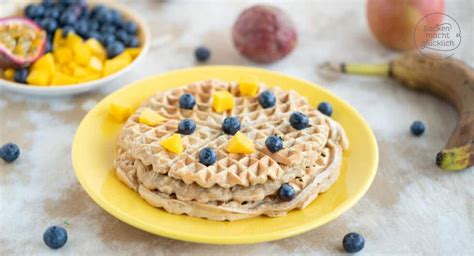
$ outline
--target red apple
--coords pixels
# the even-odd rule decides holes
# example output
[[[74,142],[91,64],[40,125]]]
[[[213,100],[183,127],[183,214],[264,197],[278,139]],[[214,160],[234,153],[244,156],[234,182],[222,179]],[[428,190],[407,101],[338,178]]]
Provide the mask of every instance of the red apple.
[[[430,14],[444,12],[444,0],[368,0],[367,5],[367,16],[370,29],[380,43],[387,47],[400,50],[414,49],[416,45],[420,45],[421,41],[431,40],[433,33],[425,33],[420,29],[416,29],[417,37],[417,41],[415,45],[415,29],[420,21],[423,22],[419,26],[426,25],[432,27],[442,22],[442,15],[431,15],[424,19],[424,17]]]

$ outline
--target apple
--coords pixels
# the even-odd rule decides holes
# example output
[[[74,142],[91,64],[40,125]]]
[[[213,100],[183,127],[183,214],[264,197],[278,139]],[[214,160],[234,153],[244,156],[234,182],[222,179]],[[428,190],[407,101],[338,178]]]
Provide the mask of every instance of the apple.
[[[389,48],[400,50],[407,50],[415,48],[416,45],[420,45],[421,41],[430,41],[434,33],[427,33],[420,29],[425,26],[434,27],[442,22],[443,15],[429,15],[431,14],[444,12],[444,0],[368,0],[367,5],[367,16],[370,29],[380,43]],[[415,43],[415,37],[417,40]]]

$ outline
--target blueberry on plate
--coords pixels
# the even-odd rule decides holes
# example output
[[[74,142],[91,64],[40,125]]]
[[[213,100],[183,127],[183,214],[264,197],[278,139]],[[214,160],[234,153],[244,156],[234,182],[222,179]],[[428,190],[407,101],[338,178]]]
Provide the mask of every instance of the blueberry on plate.
[[[185,135],[189,135],[193,133],[196,129],[196,123],[191,119],[183,119],[185,120],[181,120],[178,126],[178,133]]]
[[[413,135],[414,134],[416,136],[420,136],[424,133],[425,129],[425,126],[423,122],[419,121],[414,121],[416,122],[413,122],[410,128]]]
[[[63,247],[66,243],[68,239],[67,231],[63,228],[59,226],[52,226],[47,229],[46,230],[43,235],[43,240],[47,246],[53,249],[57,249]]]
[[[279,188],[278,192],[278,196],[280,200],[286,202],[290,201],[294,199],[296,195],[295,191],[293,187],[287,183],[285,183]]]
[[[216,151],[214,149],[206,147],[206,148],[201,149],[199,153],[199,162],[206,166],[209,166],[215,163],[217,159]]]
[[[275,135],[270,135],[272,136],[267,137],[266,141],[265,139],[265,144],[267,148],[270,152],[274,153],[282,149],[283,147],[283,142],[281,138]]]
[[[135,35],[136,34],[138,29],[136,24],[135,23],[131,21],[126,21],[128,22],[125,22],[123,26],[124,26],[123,29],[128,33],[132,35]]]
[[[276,98],[273,92],[267,90],[261,93],[260,92],[259,98],[258,100],[260,105],[264,108],[268,108],[273,107],[276,103]]]
[[[33,19],[36,18],[40,18],[44,16],[45,10],[44,6],[40,5],[28,5],[25,9],[25,15],[29,18]]]
[[[122,53],[125,49],[124,45],[120,42],[115,41],[115,42],[109,45],[107,45],[107,55],[109,59],[112,58],[113,58]]]
[[[28,70],[27,68],[24,68],[16,70],[14,77],[14,81],[18,83],[24,83],[25,85],[28,75]]]
[[[240,130],[241,126],[239,119],[236,117],[226,117],[223,122],[222,124],[222,128],[225,133],[230,135],[234,135],[238,131]]]
[[[140,45],[139,39],[135,36],[129,36],[128,39],[125,44],[126,44],[126,47],[130,47],[132,48],[139,47],[139,43]]]
[[[318,110],[325,115],[330,117],[332,115],[333,109],[332,111],[332,106],[327,102],[321,102],[318,106]]]
[[[308,117],[304,114],[300,112],[297,111],[292,113],[289,120],[292,127],[298,130],[301,130],[306,128],[307,126],[308,128],[309,121]]]
[[[360,251],[364,248],[365,242],[365,241],[362,235],[361,235],[357,233],[353,232],[345,235],[342,242],[344,250],[349,253],[355,253]]]
[[[202,46],[197,48],[196,49],[194,53],[196,60],[200,62],[204,62],[208,60],[210,58],[211,54],[210,50],[206,47]]]
[[[58,25],[57,21],[55,19],[51,18],[43,18],[45,19],[41,20],[39,25],[45,30],[49,33],[52,33],[57,29]]]
[[[6,162],[10,163],[14,161],[18,158],[20,154],[20,150],[18,146],[15,144],[11,143],[7,143],[0,148],[0,157]]]
[[[180,96],[179,101],[180,108],[187,109],[191,109],[195,106],[196,102],[194,96],[191,94],[187,93]]]

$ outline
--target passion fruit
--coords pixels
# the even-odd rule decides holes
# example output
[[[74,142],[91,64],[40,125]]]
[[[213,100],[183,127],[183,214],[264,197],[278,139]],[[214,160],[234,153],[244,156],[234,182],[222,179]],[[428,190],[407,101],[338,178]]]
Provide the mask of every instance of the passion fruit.
[[[0,69],[11,68],[18,68],[27,67],[44,54],[47,39],[46,32],[41,29],[36,23],[29,19],[20,17],[9,17],[0,19]]]

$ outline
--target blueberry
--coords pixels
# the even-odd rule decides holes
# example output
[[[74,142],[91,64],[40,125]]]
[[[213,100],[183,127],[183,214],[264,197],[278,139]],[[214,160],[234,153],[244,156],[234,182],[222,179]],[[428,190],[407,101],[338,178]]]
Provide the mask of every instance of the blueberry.
[[[90,31],[87,36],[87,38],[94,38],[98,40],[101,40],[102,37],[100,33],[96,31]]]
[[[196,123],[191,119],[185,119],[181,121],[180,122],[178,126],[178,133],[185,135],[189,135],[193,133],[196,129]]]
[[[47,40],[46,43],[45,49],[46,53],[48,53],[52,51],[52,44],[50,40]]]
[[[130,47],[134,48],[135,47],[139,47],[140,41],[139,43],[139,39],[135,36],[129,36],[129,37],[125,44],[126,44],[126,47]]]
[[[362,235],[361,235],[357,233],[353,232],[345,235],[342,242],[344,250],[349,253],[355,253],[360,251],[364,248],[365,242],[365,241]]]
[[[36,18],[40,18],[44,16],[45,10],[44,6],[40,5],[28,5],[25,9],[25,15],[29,18],[33,19]]]
[[[286,202],[290,201],[295,198],[296,194],[294,188],[290,185],[288,183],[284,183],[279,189],[278,192],[278,196],[281,201],[285,201]]]
[[[107,24],[112,23],[113,19],[113,15],[112,14],[108,9],[104,9],[96,14],[95,17],[101,24]]]
[[[128,33],[125,30],[121,29],[119,30],[115,33],[116,38],[121,42],[124,43],[126,43],[129,37]]]
[[[65,11],[67,12],[63,12],[60,16],[59,21],[62,26],[71,25],[75,25],[73,24],[77,21],[77,17],[76,16],[73,12],[69,11]]]
[[[206,147],[206,148],[201,149],[199,153],[199,162],[203,164],[204,165],[209,166],[215,163],[217,159],[217,156],[215,150],[211,148]]]
[[[318,106],[318,110],[325,115],[330,117],[332,115],[333,109],[332,111],[332,106],[327,102],[321,102]]]
[[[44,18],[44,19],[40,21],[40,26],[49,33],[52,33],[57,29],[58,25],[57,21],[55,19],[49,18]]]
[[[47,229],[46,230],[43,235],[43,240],[47,246],[53,249],[57,249],[63,247],[66,243],[68,239],[67,231],[63,228],[58,226],[52,226]]]
[[[196,102],[194,96],[188,93],[187,93],[180,96],[179,101],[180,108],[187,109],[191,109],[195,106]]]
[[[13,162],[14,161],[18,158],[20,154],[20,150],[18,146],[15,144],[11,143],[7,143],[0,148],[0,155],[3,160],[9,163]]]
[[[23,83],[26,84],[26,80],[28,75],[28,70],[27,68],[24,68],[16,70],[14,77],[14,81],[19,83]]]
[[[44,15],[46,17],[52,18],[52,19],[56,20],[58,19],[60,15],[60,11],[59,8],[52,6],[54,7],[48,7],[45,12]]]
[[[112,23],[116,25],[121,25],[123,20],[123,18],[120,12],[119,12],[115,10],[110,10],[110,12],[112,16]]]
[[[75,25],[75,30],[81,37],[86,38],[89,33],[89,26],[87,20],[83,19],[79,20]]]
[[[125,22],[123,26],[124,26],[123,29],[128,33],[134,35],[136,34],[138,29],[136,24],[135,23],[131,21],[126,21],[128,22]]]
[[[423,122],[419,121],[414,121],[416,122],[413,122],[410,128],[413,135],[414,134],[415,136],[419,136],[423,134],[425,130],[425,126]]]
[[[67,36],[70,32],[74,33],[75,32],[74,27],[73,27],[69,25],[65,26],[62,29],[62,37],[67,37]]]
[[[222,128],[225,133],[231,135],[233,135],[239,131],[241,127],[239,119],[236,117],[228,117],[226,118],[225,118],[222,124]]]
[[[211,54],[210,50],[206,47],[202,46],[197,48],[196,48],[194,53],[196,60],[200,62],[204,62],[208,60],[210,58]]]
[[[89,23],[89,31],[98,31],[99,27],[100,29],[100,23],[99,25],[98,21],[94,20],[89,20],[88,25]]]
[[[91,16],[91,12],[92,14],[91,10],[87,9],[84,9],[81,14],[80,18],[82,19],[86,19],[87,21]]]
[[[115,33],[116,29],[114,26],[110,25],[102,25],[104,26],[100,27],[99,31],[103,33],[110,34],[111,34]]]
[[[300,112],[297,111],[292,113],[289,120],[292,127],[298,130],[301,130],[307,127],[309,123],[309,121],[308,117],[304,114]]]
[[[107,47],[107,46],[112,45],[116,42],[116,39],[114,35],[110,34],[106,34],[101,37],[101,43]]]
[[[112,58],[113,58],[122,53],[125,49],[124,45],[122,43],[115,41],[115,42],[109,45],[107,45],[107,55],[109,59]]]
[[[258,100],[260,104],[263,108],[268,108],[273,107],[276,103],[276,98],[273,92],[267,90],[267,91],[262,92],[259,96],[259,98]]]
[[[283,142],[281,138],[275,135],[271,135],[265,140],[265,144],[267,148],[270,152],[274,153],[282,149],[283,147]]]
[[[45,7],[48,8],[52,7],[53,5],[54,7],[55,1],[53,0],[43,0],[41,4]]]

